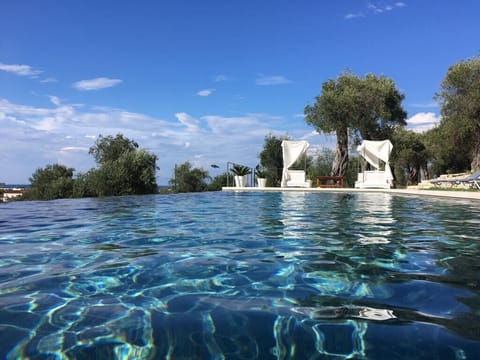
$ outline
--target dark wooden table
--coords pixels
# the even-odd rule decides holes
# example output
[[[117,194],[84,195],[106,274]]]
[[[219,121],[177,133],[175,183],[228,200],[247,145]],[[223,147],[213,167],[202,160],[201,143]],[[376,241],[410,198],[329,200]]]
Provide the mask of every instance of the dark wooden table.
[[[316,179],[316,185],[317,187],[330,188],[343,188],[344,184],[343,183],[344,177],[342,176],[317,176]]]

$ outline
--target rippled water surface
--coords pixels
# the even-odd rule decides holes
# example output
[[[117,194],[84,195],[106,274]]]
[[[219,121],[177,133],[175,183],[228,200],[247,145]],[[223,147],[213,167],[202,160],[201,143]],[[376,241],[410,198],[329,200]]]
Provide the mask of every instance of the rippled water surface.
[[[8,359],[361,359],[477,359],[480,353],[480,212],[478,202],[427,199],[376,194],[314,193],[279,193],[210,193],[11,203],[0,205],[0,357]]]

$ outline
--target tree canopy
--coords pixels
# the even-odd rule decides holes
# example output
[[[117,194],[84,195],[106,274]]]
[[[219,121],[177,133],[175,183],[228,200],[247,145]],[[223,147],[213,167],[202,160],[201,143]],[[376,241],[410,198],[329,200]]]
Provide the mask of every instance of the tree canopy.
[[[89,150],[89,154],[93,155],[96,162],[100,165],[110,161],[115,161],[119,159],[123,154],[129,152],[133,152],[138,149],[138,144],[134,141],[127,138],[122,135],[124,134],[117,134],[115,137],[111,136],[105,136],[99,135],[95,143]]]
[[[442,118],[440,125],[441,130],[438,132],[448,136],[442,136],[451,149],[451,152],[461,153],[466,147],[467,153],[466,155],[469,160],[471,169],[480,169],[480,56],[460,61],[449,68],[445,77],[442,82],[440,91],[436,95],[436,99],[440,102]],[[446,167],[452,167],[450,164]]]
[[[68,168],[62,165],[47,165],[44,169],[40,168],[30,177],[31,190],[27,192],[25,199],[39,199],[43,200],[73,197],[129,195],[140,194],[152,194],[157,192],[156,173],[156,164],[157,156],[143,149],[139,149],[136,142],[119,134],[115,137],[100,135],[94,145],[90,148],[89,152],[95,159],[99,166],[84,173],[79,173],[73,180],[73,168]]]
[[[73,185],[74,187],[73,173],[74,169],[58,164],[51,164],[42,168],[38,168],[29,179],[30,183],[30,189],[23,197],[30,200],[45,200],[65,198],[69,198],[73,196]]]
[[[283,166],[283,156],[281,144],[283,140],[289,140],[288,136],[278,137],[272,134],[267,134],[269,135],[265,136],[263,148],[259,155],[260,164],[265,171],[265,175],[268,183],[272,186],[279,186],[281,181],[282,172]]]
[[[331,173],[331,169],[333,161],[334,161],[335,153],[332,149],[328,148],[322,148],[318,155],[313,161],[313,158],[307,172],[312,175],[312,179],[317,176],[327,176]]]
[[[149,194],[157,192],[156,174],[157,169],[156,164],[157,156],[143,149],[138,149],[138,144],[134,141],[124,137],[122,134],[117,134],[116,137],[108,136],[104,137],[100,135],[94,145],[90,148],[89,153],[93,155],[100,167],[89,173],[92,178],[89,179],[90,186],[94,186],[95,193],[99,196],[132,195]]]
[[[229,177],[230,175],[226,172],[216,176],[212,179],[212,181],[208,186],[208,190],[211,191],[219,191],[223,189],[221,188],[227,186]]]
[[[207,182],[210,178],[208,171],[198,168],[193,168],[190,162],[186,161],[185,163],[175,166],[174,173],[174,177],[170,179],[169,183],[173,187],[175,192],[200,192],[208,190],[208,184]]]
[[[372,74],[368,74],[363,78],[358,77],[349,72],[344,72],[338,78],[328,80],[322,84],[322,90],[321,95],[317,96],[315,104],[305,106],[305,121],[321,133],[335,133],[337,143],[335,157],[332,167],[332,175],[344,176],[347,170],[348,160],[349,134],[353,135],[358,143],[361,139],[378,140],[389,138],[395,126],[406,124],[406,113],[403,109],[401,103],[405,96],[396,89],[394,81],[384,76],[378,77]]]
[[[423,141],[425,135],[401,128],[397,128],[392,135],[393,148],[390,158],[390,164],[396,179],[397,183],[409,185],[417,184],[420,180],[420,171],[423,170],[426,178],[429,177],[428,167],[429,153]]]

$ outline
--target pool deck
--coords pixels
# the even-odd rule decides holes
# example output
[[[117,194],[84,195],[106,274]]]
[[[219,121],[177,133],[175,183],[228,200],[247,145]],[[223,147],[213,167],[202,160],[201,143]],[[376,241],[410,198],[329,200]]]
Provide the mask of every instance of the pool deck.
[[[221,191],[232,192],[335,192],[358,193],[385,193],[403,195],[437,197],[471,200],[480,200],[480,191],[476,192],[470,191],[453,191],[408,189],[368,189],[346,188],[318,188],[314,187],[310,188],[292,187],[267,187],[263,188],[253,187],[223,187]]]

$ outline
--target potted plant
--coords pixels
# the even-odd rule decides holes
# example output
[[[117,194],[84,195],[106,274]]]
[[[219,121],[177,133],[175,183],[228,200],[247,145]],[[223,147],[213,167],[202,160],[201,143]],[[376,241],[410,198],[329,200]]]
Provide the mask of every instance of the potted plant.
[[[266,171],[259,165],[257,165],[255,169],[255,174],[257,179],[257,183],[259,188],[263,188],[266,187]]]
[[[232,171],[234,175],[235,185],[237,187],[245,187],[247,182],[247,175],[251,173],[251,169],[249,167],[237,164],[234,164],[231,170]]]

